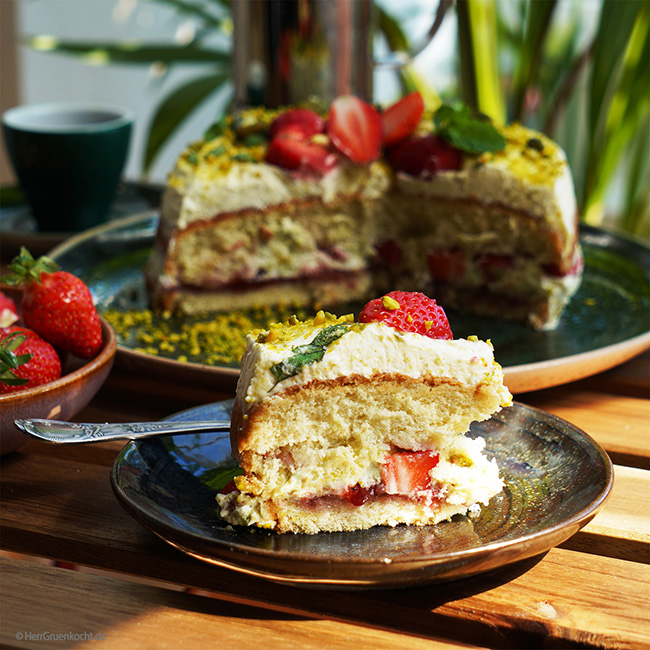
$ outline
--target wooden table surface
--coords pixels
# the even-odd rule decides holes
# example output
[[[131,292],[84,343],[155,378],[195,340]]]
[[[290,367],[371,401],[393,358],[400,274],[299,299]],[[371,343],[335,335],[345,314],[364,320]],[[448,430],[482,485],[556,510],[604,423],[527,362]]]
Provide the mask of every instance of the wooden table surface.
[[[461,581],[399,590],[351,591],[303,588],[273,583],[202,563],[169,546],[131,518],[116,501],[109,482],[109,469],[122,443],[58,447],[35,441],[2,459],[0,520],[1,608],[0,645],[5,648],[214,648],[225,649],[350,648],[367,647],[399,649],[480,647],[501,648],[650,648],[650,357],[646,353],[613,370],[564,386],[516,396],[518,401],[550,411],[585,430],[608,451],[615,465],[614,488],[603,509],[586,527],[564,543],[540,556]],[[186,408],[232,396],[195,387],[182,387],[115,368],[99,394],[76,419],[80,421],[156,420]]]

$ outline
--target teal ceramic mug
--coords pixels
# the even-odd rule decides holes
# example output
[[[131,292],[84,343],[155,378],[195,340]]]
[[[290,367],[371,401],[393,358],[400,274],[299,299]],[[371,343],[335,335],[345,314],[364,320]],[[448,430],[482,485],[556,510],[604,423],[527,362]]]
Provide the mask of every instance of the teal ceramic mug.
[[[15,107],[5,112],[1,118],[7,152],[40,231],[55,232],[80,231],[106,221],[116,194],[128,153],[134,118],[131,111],[120,107],[75,103],[51,103]]]

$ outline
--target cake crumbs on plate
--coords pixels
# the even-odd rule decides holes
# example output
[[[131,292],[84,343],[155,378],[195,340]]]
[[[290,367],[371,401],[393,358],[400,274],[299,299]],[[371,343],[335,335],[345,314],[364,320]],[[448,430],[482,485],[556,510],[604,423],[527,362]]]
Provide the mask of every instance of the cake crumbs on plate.
[[[271,324],[286,320],[291,314],[303,319],[314,315],[310,310],[286,308],[261,308],[252,310],[190,316],[179,315],[166,311],[158,313],[149,309],[124,311],[107,308],[102,314],[115,331],[119,343],[141,353],[173,359],[186,363],[198,363],[216,366],[237,366],[246,347],[246,335],[252,330],[269,328]]]

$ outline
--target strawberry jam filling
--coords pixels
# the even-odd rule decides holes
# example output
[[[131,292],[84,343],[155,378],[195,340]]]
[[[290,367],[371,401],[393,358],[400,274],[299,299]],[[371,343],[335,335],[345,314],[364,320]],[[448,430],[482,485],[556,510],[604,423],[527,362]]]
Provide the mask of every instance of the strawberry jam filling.
[[[411,495],[431,489],[431,470],[436,467],[439,461],[439,455],[430,451],[398,451],[386,457],[381,468],[381,481],[374,485],[366,487],[358,483],[348,488],[342,496],[351,503],[357,506],[362,505],[372,497],[383,495]]]

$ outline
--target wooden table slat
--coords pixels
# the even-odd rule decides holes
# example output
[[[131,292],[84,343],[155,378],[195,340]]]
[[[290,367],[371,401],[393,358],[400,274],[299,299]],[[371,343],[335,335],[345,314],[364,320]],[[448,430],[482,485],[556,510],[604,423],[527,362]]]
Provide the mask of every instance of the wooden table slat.
[[[650,400],[604,393],[566,391],[561,389],[552,389],[547,391],[526,395],[524,403],[552,413],[568,421],[584,431],[598,442],[608,452],[614,463],[646,469],[650,469]]]
[[[410,635],[404,635],[322,618],[310,618],[173,591],[159,587],[123,581],[114,576],[101,576],[33,564],[26,569],[24,561],[0,559],[3,586],[0,597],[4,623],[0,629],[0,644],[4,647],[27,648],[60,647],[56,635],[68,635],[73,638],[68,647],[83,648],[100,647],[106,650],[149,650],[153,648],[211,648],[217,639],[219,648],[260,650],[260,638],[268,650],[292,648],[311,650],[333,647],[343,650],[356,650],[361,643],[380,650],[447,648],[451,650],[466,646],[437,639],[433,642]],[[50,636],[50,642],[36,638],[39,634]]]
[[[590,573],[617,575],[617,595],[627,603],[625,612],[617,612],[613,618],[607,614],[611,605],[611,595],[603,592],[590,594],[589,609],[603,614],[592,629],[593,639],[579,639],[588,646],[604,640],[625,648],[625,638],[643,639],[638,623],[650,605],[643,587],[650,582],[650,567],[612,557],[591,555],[556,548],[540,561],[536,559],[453,584],[410,590],[428,596],[428,601],[414,602],[389,616],[378,611],[377,599],[395,599],[395,592],[367,592],[361,596],[338,593],[334,599],[327,599],[327,593],[277,585],[200,563],[171,548],[136,523],[120,508],[109,487],[108,468],[80,464],[73,460],[18,454],[3,466],[1,541],[6,550],[44,556],[201,588],[247,603],[282,608],[297,614],[314,615],[317,611],[338,619],[383,626],[394,631],[408,631],[425,636],[427,629],[438,630],[437,635],[469,643],[472,638],[486,638],[488,645],[534,643],[546,636],[574,642],[583,628],[577,623],[571,626],[573,603],[583,601],[585,591],[593,582]],[[487,598],[495,615],[494,621],[479,617],[466,628],[467,638],[458,637],[459,620],[468,620],[467,611],[484,611]],[[534,604],[546,599],[555,611],[568,613],[561,625],[544,617],[545,607]],[[610,508],[609,525],[627,513],[610,512],[621,502],[618,497],[607,502],[604,512]],[[531,633],[530,619],[536,607],[540,608],[538,627]],[[630,479],[624,472],[616,484],[623,493]],[[435,606],[426,604],[434,595],[441,600]],[[621,528],[620,539],[627,541],[627,528]],[[570,585],[562,576],[575,576]],[[361,597],[363,607],[353,605]]]
[[[650,366],[650,350],[617,368],[559,387],[516,396],[519,401],[553,413],[577,425],[604,447],[615,463],[614,489],[604,507],[581,531],[545,554],[456,582],[399,590],[348,591],[304,588],[271,582],[200,562],[171,547],[126,514],[111,491],[109,474],[122,442],[75,446],[54,446],[32,441],[20,452],[3,457],[0,475],[0,544],[3,555],[14,554],[19,560],[2,559],[2,648],[44,648],[43,642],[16,638],[16,632],[84,630],[109,632],[102,648],[196,647],[249,648],[260,646],[347,649],[364,642],[375,647],[452,648],[470,647],[517,648],[650,648]],[[115,422],[157,420],[191,407],[232,397],[233,385],[191,385],[139,374],[117,363],[102,390],[74,420]],[[79,570],[71,571],[49,566],[54,559]],[[97,641],[81,642],[75,648],[97,647]]]

